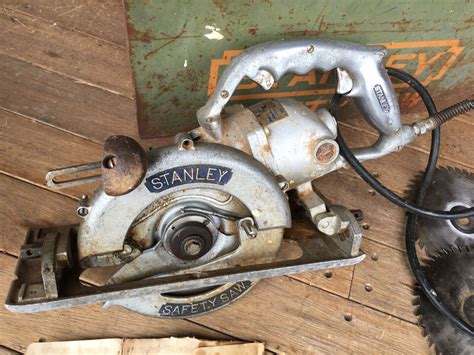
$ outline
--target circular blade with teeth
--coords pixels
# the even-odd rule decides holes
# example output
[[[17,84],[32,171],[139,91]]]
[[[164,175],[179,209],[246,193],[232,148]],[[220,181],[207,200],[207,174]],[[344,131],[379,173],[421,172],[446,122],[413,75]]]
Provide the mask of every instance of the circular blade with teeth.
[[[424,269],[425,275],[437,294],[438,299],[454,314],[472,327],[474,322],[474,253],[470,249],[455,246],[437,253],[437,256],[432,259]],[[418,307],[416,313],[419,317],[419,323],[424,329],[424,335],[428,337],[430,345],[434,345],[436,353],[449,354],[474,354],[474,339],[451,323],[448,319],[438,312],[418,287],[415,291]]]
[[[454,210],[474,206],[474,175],[462,170],[449,167],[447,168],[437,168],[434,173],[432,180],[428,189],[423,203],[423,207],[438,210]],[[436,251],[448,248],[452,245],[457,246],[466,246],[470,247],[474,246],[474,218],[467,218],[459,220],[444,220],[427,218],[419,216],[417,220],[417,236],[421,246],[426,249],[428,255],[433,256]]]

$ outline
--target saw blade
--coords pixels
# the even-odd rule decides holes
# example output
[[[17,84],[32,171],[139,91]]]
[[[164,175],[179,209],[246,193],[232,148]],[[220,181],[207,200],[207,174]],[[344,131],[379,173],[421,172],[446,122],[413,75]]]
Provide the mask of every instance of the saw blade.
[[[474,323],[474,253],[468,248],[454,246],[448,249],[440,251],[428,264],[424,269],[425,274],[430,284],[436,292],[438,299],[454,314],[472,327]],[[430,345],[434,345],[436,353],[449,354],[474,354],[474,339],[451,323],[447,318],[437,311],[420,289],[416,287],[417,303],[418,307],[416,313],[419,317],[419,322],[424,330],[424,336],[428,337]]]
[[[473,206],[474,204],[474,175],[466,171],[450,167],[445,168],[437,168],[434,173],[423,203],[423,207],[438,210],[457,210]],[[446,220],[426,218],[419,216],[417,220],[416,234],[421,246],[426,249],[428,255],[433,256],[436,251],[448,248],[452,245],[474,247],[474,218],[467,218],[459,220]]]

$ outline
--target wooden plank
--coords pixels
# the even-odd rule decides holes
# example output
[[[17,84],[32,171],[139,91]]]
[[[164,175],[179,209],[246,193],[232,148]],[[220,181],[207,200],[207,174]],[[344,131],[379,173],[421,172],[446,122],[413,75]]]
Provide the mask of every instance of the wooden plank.
[[[149,339],[123,339],[115,338],[57,342],[43,342],[33,343],[28,346],[25,355],[36,355],[51,354],[74,355],[103,354],[101,355],[135,355],[150,354],[163,355],[172,354],[191,355],[195,354],[200,355],[264,355],[265,351],[263,343],[246,343],[226,341],[211,341],[198,339],[189,337],[183,338],[169,337],[171,338]]]
[[[103,142],[109,136],[115,134],[122,134],[137,138],[138,134],[136,126],[135,106],[132,100],[92,87],[80,84],[63,76],[59,75],[5,55],[0,55],[0,80],[2,84],[0,88],[0,106],[6,109],[38,120],[99,142]]]
[[[196,324],[186,320],[169,320],[147,317],[116,307],[104,309],[99,305],[90,306],[33,314],[17,314],[7,311],[4,307],[0,307],[0,344],[15,350],[24,352],[29,343],[40,341],[60,341],[120,337],[143,337],[194,336],[206,339],[229,339],[229,337],[221,333]],[[0,254],[0,299],[5,299],[9,284],[13,277],[16,258]]]
[[[37,0],[30,2],[26,2],[23,0],[4,0],[3,3],[6,10],[12,9],[16,12],[23,13],[61,27],[82,33],[108,41],[125,48],[127,45],[127,36],[122,1],[118,0],[105,1],[62,0]]]
[[[61,224],[70,224],[79,223],[80,219],[76,216],[75,211],[78,202],[72,199],[46,190],[4,175],[0,173],[0,207],[3,215],[0,227],[0,251],[6,252],[12,255],[18,255],[19,249],[23,244],[28,226],[34,226],[43,227]]]
[[[72,135],[58,129],[0,109],[0,152],[2,156],[0,163],[0,171],[10,175],[19,177],[39,185],[45,185],[45,176],[48,171],[57,167],[70,166],[100,160],[103,154],[102,145],[80,137]],[[78,197],[86,193],[92,195],[98,184],[90,184],[61,190],[62,193]]]
[[[127,50],[105,42],[82,34],[21,13],[3,8],[0,14],[0,27],[4,29],[0,41],[0,53],[46,68],[55,72],[59,72],[75,80],[105,89],[129,97],[133,97],[133,88],[131,78],[131,73]]]
[[[4,84],[0,86],[0,108],[37,120],[98,142],[103,142],[110,136],[115,134],[126,135],[138,140],[147,149],[151,146],[157,146],[171,143],[174,137],[143,140],[139,139],[136,118],[134,102],[130,99],[122,97],[100,89],[75,82],[58,74],[40,68],[11,57],[0,54],[0,81]]]
[[[338,295],[342,297],[349,298],[351,284],[354,267],[346,267],[320,271],[302,273],[291,275],[290,277],[296,280],[298,280],[309,285],[309,286],[316,287],[321,289]]]
[[[414,299],[413,292],[414,279],[409,268],[406,253],[394,250],[380,244],[364,239],[362,245],[362,249],[366,252],[367,256],[365,261],[355,266],[354,275],[350,295],[350,299],[379,310],[411,322],[416,323],[418,318],[414,314],[414,307],[412,303]]]
[[[298,281],[285,277],[263,280],[245,297],[213,314],[197,318],[196,321],[209,327],[244,338],[265,342],[266,348],[277,352],[296,353],[354,353],[358,354],[377,353],[417,354],[428,353],[428,343],[421,335],[421,330],[415,325],[342,298],[308,286]]]
[[[0,345],[0,355],[17,355],[21,354],[21,353],[9,348]]]

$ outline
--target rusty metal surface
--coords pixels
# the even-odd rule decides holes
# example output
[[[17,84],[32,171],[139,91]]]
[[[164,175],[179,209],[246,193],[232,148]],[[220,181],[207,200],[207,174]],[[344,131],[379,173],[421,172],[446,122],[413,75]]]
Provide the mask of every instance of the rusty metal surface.
[[[144,178],[147,168],[147,162],[145,152],[138,142],[127,136],[111,136],[106,141],[104,147],[104,155],[102,163],[102,182],[105,193],[110,196],[118,196],[126,194],[136,188]]]
[[[352,41],[369,44],[384,44],[389,50],[386,64],[409,71],[424,83],[438,101],[440,108],[460,98],[455,88],[469,97],[473,91],[473,65],[472,46],[474,35],[473,17],[474,7],[473,2],[430,2],[424,1],[396,3],[391,1],[364,3],[355,0],[323,1],[301,0],[297,2],[258,0],[230,1],[192,0],[176,2],[125,0],[131,59],[136,89],[139,129],[142,137],[152,137],[169,135],[196,127],[195,112],[206,100],[229,61],[243,49],[261,42],[284,38],[311,37]],[[238,103],[251,104],[266,98],[294,96],[305,103],[313,110],[327,103],[335,88],[335,74],[310,72],[305,76],[287,75],[268,92],[259,89],[254,82],[244,81],[230,101]],[[404,85],[397,83],[402,109],[417,108],[418,100]]]

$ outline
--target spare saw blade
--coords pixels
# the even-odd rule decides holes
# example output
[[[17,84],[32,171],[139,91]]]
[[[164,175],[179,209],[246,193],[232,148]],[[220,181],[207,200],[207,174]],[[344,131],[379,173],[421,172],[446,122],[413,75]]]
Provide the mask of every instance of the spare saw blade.
[[[474,323],[474,253],[468,248],[454,246],[446,250],[439,251],[423,270],[430,284],[434,289],[439,300],[455,315],[472,327]],[[416,313],[419,317],[419,322],[424,330],[424,335],[428,337],[430,345],[434,345],[436,353],[449,354],[474,354],[474,339],[451,323],[451,321],[438,312],[418,287],[415,291],[418,307]]]
[[[437,168],[434,173],[423,202],[423,207],[430,209],[454,211],[470,207],[474,205],[474,175],[466,171],[450,167],[445,168]],[[474,247],[474,217],[455,220],[445,220],[428,218],[419,216],[417,220],[417,226],[416,233],[421,246],[426,249],[428,255],[433,256],[436,251],[454,246],[461,246]]]

